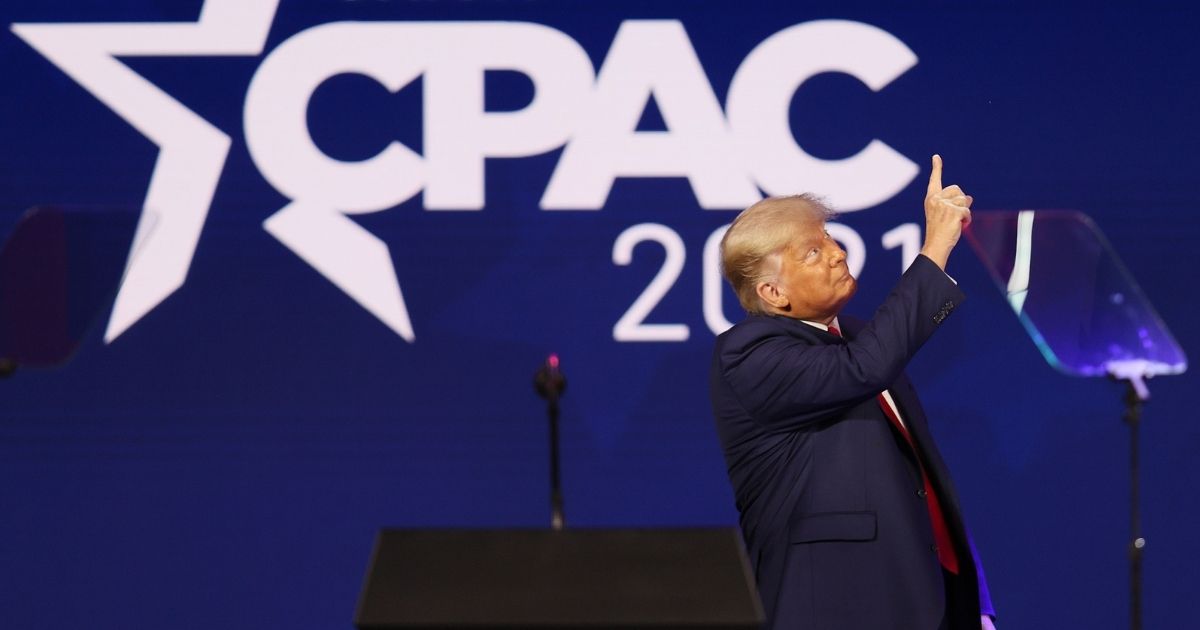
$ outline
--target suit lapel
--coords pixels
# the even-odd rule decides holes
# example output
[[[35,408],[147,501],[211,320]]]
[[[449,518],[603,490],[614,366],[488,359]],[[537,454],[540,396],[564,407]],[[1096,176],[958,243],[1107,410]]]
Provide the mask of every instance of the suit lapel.
[[[935,459],[932,454],[932,437],[929,432],[926,416],[914,389],[906,376],[902,374],[889,389],[893,398],[902,414],[916,450],[919,452],[925,468],[930,475],[940,476],[936,470]]]
[[[923,461],[929,462],[927,445],[931,443],[924,411],[907,377],[902,373],[888,389],[914,442],[916,449],[921,452]],[[843,344],[855,338],[864,326],[864,322],[849,316],[839,316],[838,322],[843,336],[839,337],[798,320],[782,317],[772,317],[778,322],[787,327],[791,334],[827,345]],[[912,449],[903,449],[915,466],[915,455]],[[881,408],[879,415],[883,422],[890,424]],[[903,442],[904,438],[897,434],[898,439]]]
[[[901,449],[914,467],[918,466],[914,449],[922,454],[921,459],[928,462],[926,447],[930,439],[924,412],[906,375],[902,373],[887,389],[898,409],[906,429],[913,441],[914,448]],[[854,318],[842,317],[838,319],[842,326],[842,331],[846,339],[854,339],[865,324]],[[907,441],[891,425],[881,409],[880,416],[896,434],[897,440],[903,444]],[[915,471],[919,476],[919,470]]]

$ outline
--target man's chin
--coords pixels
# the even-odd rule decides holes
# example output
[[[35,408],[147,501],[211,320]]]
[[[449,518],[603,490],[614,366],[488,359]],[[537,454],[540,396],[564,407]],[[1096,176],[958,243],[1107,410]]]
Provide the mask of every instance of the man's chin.
[[[845,306],[856,293],[857,289],[857,282],[855,278],[848,276],[845,282],[849,284],[844,295],[841,299],[838,308],[838,312]]]

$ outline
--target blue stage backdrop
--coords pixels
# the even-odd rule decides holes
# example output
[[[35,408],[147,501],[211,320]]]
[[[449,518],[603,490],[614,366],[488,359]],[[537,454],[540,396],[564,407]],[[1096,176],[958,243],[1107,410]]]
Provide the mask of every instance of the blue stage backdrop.
[[[834,230],[862,278],[850,311],[869,316],[919,246],[929,155],[944,155],[947,178],[975,196],[977,209],[1077,209],[1093,215],[1185,348],[1197,353],[1197,194],[1199,19],[1185,3],[1054,8],[1044,2],[829,5],[685,2],[138,0],[5,0],[0,38],[0,217],[8,231],[25,208],[41,204],[127,207],[142,214],[123,282],[70,363],[59,370],[22,370],[0,384],[0,625],[6,628],[348,628],[375,531],[383,526],[536,527],[548,524],[546,419],[530,377],[549,353],[558,353],[569,381],[562,424],[567,521],[578,527],[730,525],[737,519],[709,409],[706,380],[714,334],[742,316],[730,291],[720,284],[713,246],[724,225],[760,195],[816,191],[844,212]],[[1127,437],[1116,383],[1063,377],[1046,365],[964,241],[949,268],[970,297],[910,367],[960,490],[1005,628],[1121,628],[1127,621]],[[1198,382],[1192,374],[1152,380],[1142,442],[1147,628],[1190,628],[1195,617],[1200,431],[1193,420]]]

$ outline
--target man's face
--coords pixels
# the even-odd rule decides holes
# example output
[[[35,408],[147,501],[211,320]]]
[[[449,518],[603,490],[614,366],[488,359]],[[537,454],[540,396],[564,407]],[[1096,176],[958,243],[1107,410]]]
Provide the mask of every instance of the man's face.
[[[824,221],[813,221],[805,224],[797,231],[796,236],[781,253],[779,278],[777,284],[781,293],[786,296],[789,305],[784,308],[786,316],[802,319],[827,323],[832,320],[855,293],[857,285],[846,264],[846,253],[826,231]]]

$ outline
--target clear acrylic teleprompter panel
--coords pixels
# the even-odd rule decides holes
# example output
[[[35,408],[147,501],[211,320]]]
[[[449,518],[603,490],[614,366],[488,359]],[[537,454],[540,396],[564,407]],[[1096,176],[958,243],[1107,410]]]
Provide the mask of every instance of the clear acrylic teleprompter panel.
[[[31,367],[52,367],[66,362],[75,351],[86,333],[101,314],[106,313],[124,272],[136,229],[142,230],[143,242],[152,231],[157,219],[151,214],[139,225],[139,210],[124,208],[73,206],[37,206],[26,211],[5,238],[0,250],[0,358]]]
[[[1078,376],[1148,376],[1183,373],[1187,368],[1186,356],[1109,243],[1090,218],[1081,212],[1061,210],[977,211],[965,235],[1045,359],[1060,372]]]

